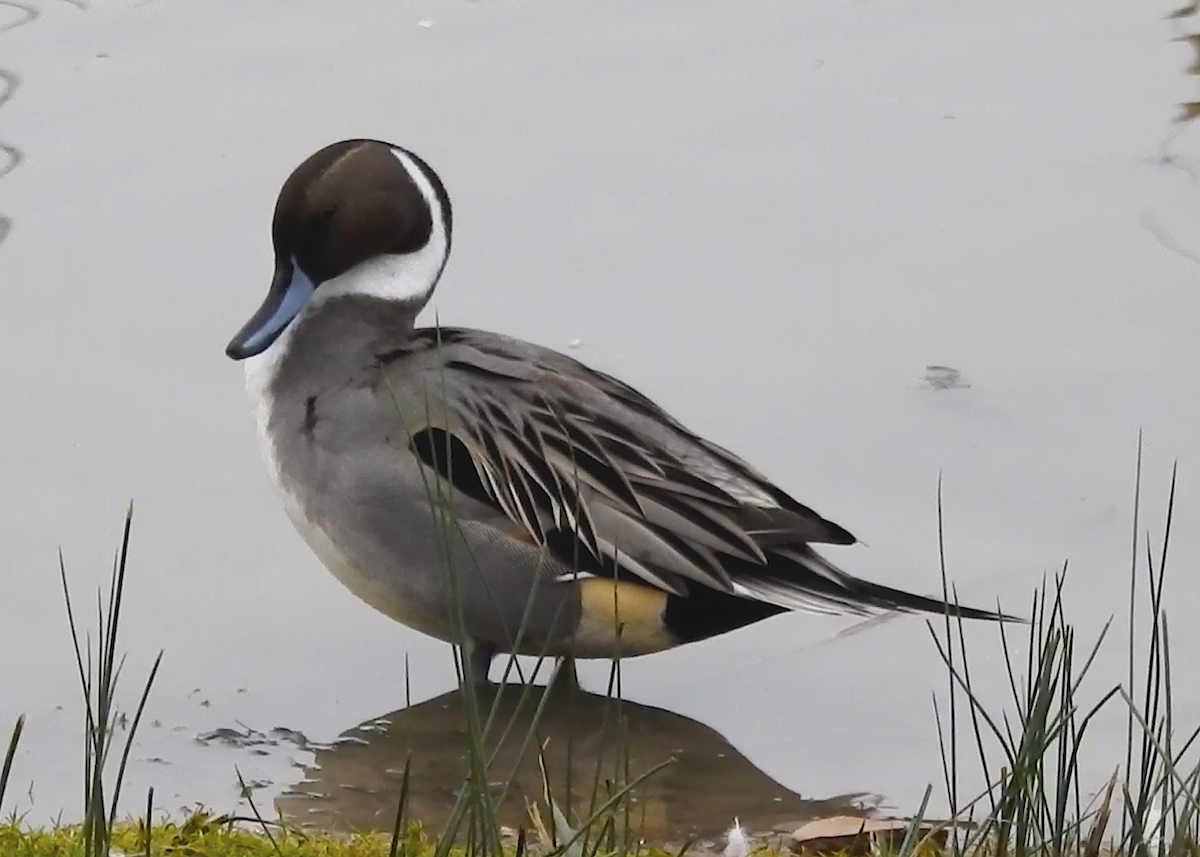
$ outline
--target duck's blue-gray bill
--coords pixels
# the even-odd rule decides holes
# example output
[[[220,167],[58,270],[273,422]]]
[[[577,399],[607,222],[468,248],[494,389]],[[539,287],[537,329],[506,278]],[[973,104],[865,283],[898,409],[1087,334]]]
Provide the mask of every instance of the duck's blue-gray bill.
[[[264,302],[250,319],[231,340],[226,349],[226,355],[235,360],[241,360],[260,353],[269,347],[303,308],[313,294],[315,287],[310,278],[294,264],[289,263],[281,266],[277,269]]]

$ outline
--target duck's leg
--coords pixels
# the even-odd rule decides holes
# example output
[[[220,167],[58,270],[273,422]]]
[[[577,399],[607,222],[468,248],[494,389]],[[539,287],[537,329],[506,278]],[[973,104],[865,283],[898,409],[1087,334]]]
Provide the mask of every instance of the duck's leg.
[[[490,665],[496,654],[495,648],[477,641],[472,640],[463,646],[464,664],[466,671],[465,679],[476,684],[488,684]]]

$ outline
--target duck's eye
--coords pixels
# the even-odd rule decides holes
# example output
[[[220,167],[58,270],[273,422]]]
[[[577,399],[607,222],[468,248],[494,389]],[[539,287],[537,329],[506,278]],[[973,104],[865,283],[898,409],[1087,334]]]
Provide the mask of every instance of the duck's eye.
[[[317,235],[322,235],[328,232],[335,217],[336,213],[336,208],[331,206],[319,211],[313,221],[313,228]]]

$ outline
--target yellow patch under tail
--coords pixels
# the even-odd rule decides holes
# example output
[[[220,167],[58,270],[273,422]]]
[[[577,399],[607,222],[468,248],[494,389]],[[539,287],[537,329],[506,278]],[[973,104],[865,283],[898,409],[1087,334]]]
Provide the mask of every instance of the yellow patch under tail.
[[[631,655],[646,654],[674,647],[679,642],[665,627],[664,618],[668,595],[661,590],[635,583],[603,578],[584,578],[578,582],[581,614],[573,646],[579,657],[606,657],[619,653]]]

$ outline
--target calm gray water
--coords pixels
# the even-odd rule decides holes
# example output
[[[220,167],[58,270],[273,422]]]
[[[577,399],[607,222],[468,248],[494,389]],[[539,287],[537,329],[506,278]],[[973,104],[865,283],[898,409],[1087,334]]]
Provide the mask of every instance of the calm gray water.
[[[234,765],[272,794],[334,763],[318,746],[404,706],[407,663],[413,701],[434,700],[454,686],[450,648],[394,625],[355,600],[319,566],[284,519],[259,458],[239,370],[221,349],[260,298],[271,269],[268,223],[279,182],[309,152],[342,136],[381,136],[418,150],[442,173],[456,206],[455,253],[432,307],[444,323],[488,327],[560,348],[632,382],[697,430],[734,449],[870,545],[833,552],[851,572],[922,592],[938,592],[935,491],[944,480],[948,565],[963,601],[1022,609],[1042,577],[1069,559],[1068,611],[1088,639],[1126,606],[1136,437],[1146,432],[1144,525],[1160,539],[1171,463],[1181,466],[1168,603],[1180,615],[1171,640],[1180,664],[1200,653],[1200,630],[1185,619],[1200,590],[1190,568],[1200,546],[1200,439],[1197,422],[1200,207],[1195,187],[1196,131],[1169,121],[1195,95],[1184,21],[1165,21],[1168,6],[1093,0],[986,2],[688,2],[364,2],[336,7],[313,0],[108,0],[87,6],[38,0],[39,18],[0,33],[11,96],[0,108],[0,141],[24,158],[0,183],[0,212],[13,226],[0,251],[6,310],[0,314],[0,530],[0,729],[24,711],[30,720],[8,805],[45,820],[79,805],[81,707],[57,577],[58,548],[81,598],[106,575],[127,500],[137,501],[125,627],[127,698],[160,647],[166,654],[125,792],[135,808],[151,783],[166,810],[201,801],[223,811],[238,803]],[[759,794],[794,801],[876,794],[885,808],[910,812],[941,773],[931,699],[946,681],[923,621],[906,617],[835,639],[850,621],[787,615],[720,639],[625,664],[626,697],[698,724],[712,757],[717,734],[765,780],[711,814],[752,817]],[[998,704],[1006,686],[994,628],[969,628],[977,684]],[[1088,781],[1109,775],[1124,741],[1122,715],[1097,723]],[[1185,668],[1175,673],[1176,720],[1200,721],[1200,680]],[[1121,621],[1088,689],[1098,694],[1124,675]],[[582,669],[584,687],[603,689],[606,664]],[[0,26],[23,17],[4,6]]]

